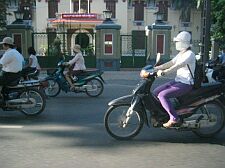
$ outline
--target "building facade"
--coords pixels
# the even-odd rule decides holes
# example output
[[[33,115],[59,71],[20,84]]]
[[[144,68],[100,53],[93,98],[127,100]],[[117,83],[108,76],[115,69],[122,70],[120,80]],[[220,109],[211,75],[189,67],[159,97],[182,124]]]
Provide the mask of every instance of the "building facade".
[[[24,13],[24,19],[26,23],[32,25],[35,33],[44,33],[49,32],[54,33],[59,33],[58,37],[64,39],[65,42],[64,47],[68,53],[75,43],[82,43],[82,47],[87,47],[90,45],[95,45],[95,26],[101,24],[104,18],[103,15],[103,11],[107,9],[112,11],[112,20],[117,24],[121,25],[120,35],[131,35],[137,42],[135,44],[139,52],[143,51],[146,47],[145,39],[146,31],[146,27],[155,23],[156,17],[155,12],[162,14],[162,20],[168,25],[172,26],[171,35],[171,39],[182,30],[186,30],[192,34],[193,50],[197,53],[199,50],[198,44],[200,41],[201,19],[201,11],[194,8],[190,9],[184,17],[181,10],[176,10],[175,5],[172,0],[8,0],[8,12],[12,12],[20,8]],[[42,54],[49,46],[46,39],[36,39],[35,44],[39,54]],[[174,45],[171,40],[170,55],[174,56],[176,53]],[[7,16],[8,24],[12,23],[14,21],[14,17],[13,15]],[[55,37],[53,34],[52,41]],[[61,33],[68,33],[66,34],[60,34]],[[162,43],[162,48],[164,47]]]

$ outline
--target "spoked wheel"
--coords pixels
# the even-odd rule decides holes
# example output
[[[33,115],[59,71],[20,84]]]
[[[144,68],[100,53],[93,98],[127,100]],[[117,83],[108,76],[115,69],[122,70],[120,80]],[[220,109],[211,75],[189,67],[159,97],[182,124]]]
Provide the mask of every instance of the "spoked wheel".
[[[61,89],[58,82],[53,79],[49,79],[47,80],[48,84],[48,87],[45,88],[45,94],[50,97],[55,97],[60,93]]]
[[[193,130],[194,133],[200,137],[207,138],[212,137],[218,133],[223,129],[225,122],[224,110],[225,110],[222,104],[218,101],[212,101],[199,107],[196,112],[195,115],[202,116],[202,118],[200,121],[200,128]]]
[[[111,106],[108,110],[105,115],[104,120],[105,127],[108,133],[114,138],[120,140],[128,140],[134,137],[140,132],[143,127],[144,121],[143,123],[143,118],[140,116],[138,112],[134,111],[129,116],[129,114],[128,110],[130,106],[122,105],[120,106]]]
[[[97,78],[95,78],[87,82],[86,90],[86,94],[91,97],[96,97],[102,94],[102,93],[104,89],[104,88],[103,84],[101,80]]]
[[[40,114],[45,108],[46,104],[46,100],[44,95],[43,94],[43,93],[36,89],[32,88],[31,88],[27,90],[22,92],[19,97],[25,99],[23,100],[27,100],[31,103],[27,104],[28,107],[20,109],[22,110],[20,111],[26,115],[30,116],[34,116]]]

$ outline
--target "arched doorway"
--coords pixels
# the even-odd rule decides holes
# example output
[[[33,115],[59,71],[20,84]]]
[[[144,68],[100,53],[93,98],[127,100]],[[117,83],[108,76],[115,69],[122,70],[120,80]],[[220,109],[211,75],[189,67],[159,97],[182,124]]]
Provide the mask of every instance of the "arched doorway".
[[[90,41],[89,40],[89,35],[88,37],[87,33],[78,33],[75,39],[75,44],[79,44],[81,47],[82,48],[87,48],[89,45]]]

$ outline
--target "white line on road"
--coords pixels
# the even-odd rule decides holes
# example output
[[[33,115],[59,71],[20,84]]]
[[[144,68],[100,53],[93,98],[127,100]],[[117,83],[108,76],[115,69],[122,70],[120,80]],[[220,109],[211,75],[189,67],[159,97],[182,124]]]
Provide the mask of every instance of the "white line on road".
[[[17,125],[0,125],[0,130],[2,128],[15,129],[19,129],[24,127],[25,126]]]

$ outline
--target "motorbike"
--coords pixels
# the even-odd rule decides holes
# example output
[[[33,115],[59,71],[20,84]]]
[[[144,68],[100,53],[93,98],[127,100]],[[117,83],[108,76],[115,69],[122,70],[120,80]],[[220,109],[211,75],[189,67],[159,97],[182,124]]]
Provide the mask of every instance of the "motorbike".
[[[85,93],[89,96],[92,97],[96,97],[102,94],[104,87],[103,83],[105,83],[102,77],[103,72],[98,70],[90,70],[85,71],[81,74],[76,76],[72,80],[75,86],[75,89],[71,91],[70,89],[70,85],[69,84],[65,78],[64,71],[66,67],[66,65],[64,65],[64,61],[63,60],[58,63],[58,66],[56,70],[52,73],[48,75],[45,79],[48,83],[48,87],[45,88],[45,94],[50,97],[56,97],[60,92],[62,90],[67,93],[68,92],[80,93],[81,92]]]
[[[42,92],[45,97],[48,97],[45,94],[44,87],[45,89],[48,85],[48,82],[44,79],[40,79],[39,77],[41,70],[39,69],[37,69],[33,72],[28,73],[25,77],[23,76],[22,78],[21,76],[20,83],[23,83],[25,81],[29,81],[31,83],[35,84],[36,88],[41,92]]]
[[[169,130],[186,131],[191,131],[200,137],[212,137],[218,133],[223,129],[225,122],[225,108],[221,100],[224,100],[224,84],[220,83],[206,84],[197,89],[194,89],[190,92],[184,95],[171,100],[181,121],[181,124],[168,128],[163,127],[163,123],[166,123],[169,119],[169,115],[164,109],[156,96],[151,91],[152,85],[157,77],[157,73],[152,65],[148,65],[141,70],[141,80],[133,90],[132,94],[120,97],[113,100],[108,103],[109,107],[104,116],[104,125],[108,134],[118,140],[128,140],[138,135],[142,129],[145,123],[148,127],[159,128],[163,128]],[[150,75],[147,77],[143,77],[145,73]]]
[[[205,70],[205,80],[202,82],[207,83],[211,83],[219,81],[221,82],[225,82],[225,69],[221,64],[216,61],[210,61],[206,63],[205,66],[206,67]],[[214,71],[218,71],[218,73],[213,79],[213,73]]]
[[[41,91],[37,89],[40,85],[40,83],[35,81],[18,81],[21,79],[17,79],[19,80],[13,82],[9,85],[3,87],[1,92],[0,107],[1,108],[5,111],[19,111],[28,116],[35,116],[43,112],[45,108],[46,104],[46,100],[45,97]]]

